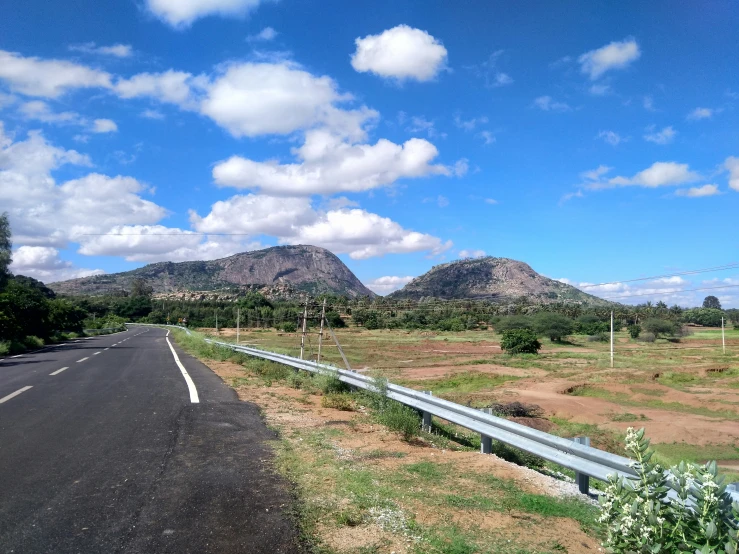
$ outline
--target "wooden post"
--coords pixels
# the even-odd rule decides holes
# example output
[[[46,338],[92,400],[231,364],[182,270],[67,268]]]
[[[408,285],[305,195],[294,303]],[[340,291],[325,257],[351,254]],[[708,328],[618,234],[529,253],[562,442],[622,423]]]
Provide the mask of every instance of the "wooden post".
[[[305,343],[306,334],[307,328],[307,317],[308,301],[306,300],[303,317],[302,326],[301,346],[300,355],[300,360],[304,359]]]
[[[324,299],[322,307],[319,335],[318,348],[317,363],[320,363],[321,353],[323,334],[326,306],[326,299]]]

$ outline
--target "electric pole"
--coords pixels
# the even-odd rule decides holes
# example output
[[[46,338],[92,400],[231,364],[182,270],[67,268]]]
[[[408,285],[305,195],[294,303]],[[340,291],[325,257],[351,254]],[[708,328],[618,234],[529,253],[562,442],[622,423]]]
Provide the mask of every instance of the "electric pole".
[[[237,307],[237,332],[236,343],[238,346],[240,339],[240,309],[241,308]]]
[[[721,320],[722,334],[722,346],[723,354],[726,354],[725,347],[725,337],[724,322],[724,318],[723,316]]]
[[[216,333],[218,333],[218,323],[217,314],[217,310],[214,311],[215,315],[215,321]]]
[[[308,301],[306,300],[303,317],[302,326],[301,344],[300,357],[301,360],[304,359],[305,340],[306,336],[307,327]]]
[[[613,368],[614,366],[614,313],[615,312],[611,311],[611,322],[610,345],[610,367]]]
[[[317,363],[320,363],[321,352],[323,333],[324,324],[326,307],[326,299],[324,299],[322,307],[319,335]]]

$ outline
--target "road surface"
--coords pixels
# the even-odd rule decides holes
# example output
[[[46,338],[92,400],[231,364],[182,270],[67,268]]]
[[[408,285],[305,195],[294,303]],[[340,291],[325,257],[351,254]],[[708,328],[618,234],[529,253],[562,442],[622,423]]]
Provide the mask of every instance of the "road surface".
[[[292,553],[303,552],[290,514],[292,502],[288,485],[271,471],[267,441],[275,438],[263,423],[256,406],[242,402],[212,371],[174,346],[182,367],[178,367],[164,329],[133,327],[126,332],[76,341],[30,354],[0,360],[0,553]]]

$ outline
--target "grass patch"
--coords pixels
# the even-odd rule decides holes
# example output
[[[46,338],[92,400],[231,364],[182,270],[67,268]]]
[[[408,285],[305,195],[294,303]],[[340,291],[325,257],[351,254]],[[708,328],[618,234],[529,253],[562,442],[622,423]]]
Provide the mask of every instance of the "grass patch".
[[[325,408],[330,408],[345,411],[355,411],[355,402],[353,396],[348,393],[330,393],[321,397],[321,406]]]
[[[507,375],[489,374],[474,372],[467,372],[444,378],[428,380],[423,380],[422,385],[425,390],[432,390],[435,395],[439,396],[449,393],[469,393],[487,389],[491,389],[505,383],[519,379],[519,377]],[[400,380],[399,384],[409,384],[409,382]]]
[[[616,422],[627,422],[644,421],[648,421],[651,419],[643,414],[638,415],[628,412],[624,413],[610,414],[609,416],[610,420]]]
[[[417,463],[405,465],[403,469],[407,472],[420,477],[426,481],[441,482],[449,472],[449,468],[437,463],[423,461]]]

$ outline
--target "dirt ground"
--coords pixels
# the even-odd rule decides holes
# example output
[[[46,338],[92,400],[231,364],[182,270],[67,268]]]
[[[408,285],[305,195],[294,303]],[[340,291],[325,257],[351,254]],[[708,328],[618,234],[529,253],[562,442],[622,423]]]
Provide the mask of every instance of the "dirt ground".
[[[483,456],[475,452],[446,450],[434,448],[420,440],[409,443],[380,425],[368,423],[366,418],[357,424],[357,413],[322,407],[320,396],[275,383],[268,387],[257,381],[244,382],[245,369],[233,363],[207,360],[206,364],[228,383],[233,383],[240,399],[259,405],[269,425],[282,430],[284,440],[299,441],[294,431],[333,428],[351,429],[351,431],[334,437],[332,447],[338,454],[382,470],[394,472],[409,464],[426,461],[449,464],[452,474],[478,472],[513,481],[523,491],[540,494],[551,494],[550,478],[490,455]],[[528,514],[487,512],[481,517],[479,512],[426,505],[409,500],[402,508],[412,513],[419,524],[433,526],[453,522],[462,526],[494,531],[496,535],[537,551],[555,544],[561,545],[565,552],[581,554],[599,552],[598,542],[583,532],[576,521],[566,518],[544,518]],[[412,549],[407,540],[374,524],[363,523],[354,527],[340,527],[322,521],[317,529],[327,546],[339,552],[353,552],[381,544],[375,552],[408,552]],[[333,483],[326,481],[325,486],[329,490]],[[377,452],[386,452],[393,455],[383,456]],[[363,455],[373,453],[371,459]],[[410,479],[408,486],[415,486]]]

